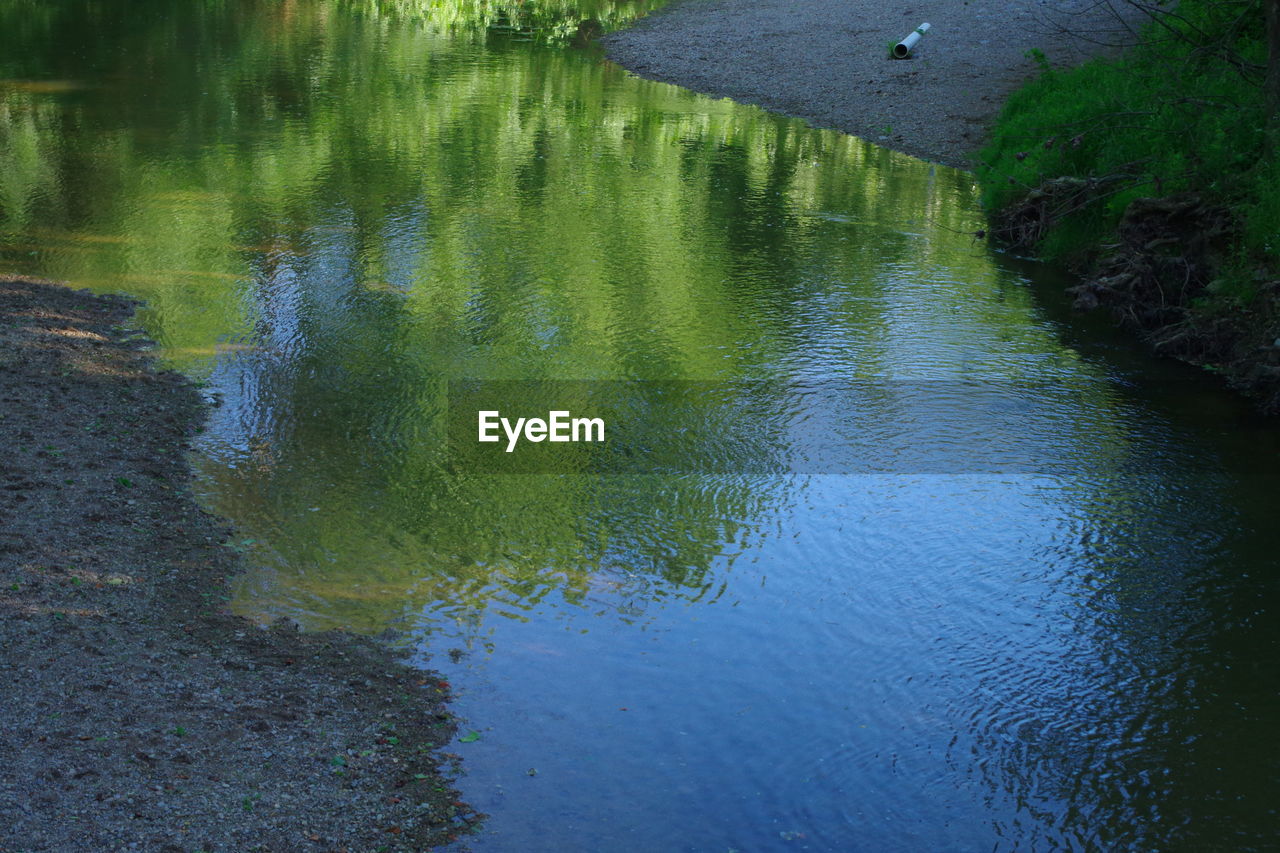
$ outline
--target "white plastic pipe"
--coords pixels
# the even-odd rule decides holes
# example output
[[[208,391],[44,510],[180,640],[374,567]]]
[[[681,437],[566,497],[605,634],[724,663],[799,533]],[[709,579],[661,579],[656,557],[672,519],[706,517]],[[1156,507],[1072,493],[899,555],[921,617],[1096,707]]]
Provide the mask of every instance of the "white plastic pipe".
[[[893,47],[892,52],[893,59],[905,59],[909,57],[911,51],[924,35],[930,28],[930,23],[922,23],[918,28]]]

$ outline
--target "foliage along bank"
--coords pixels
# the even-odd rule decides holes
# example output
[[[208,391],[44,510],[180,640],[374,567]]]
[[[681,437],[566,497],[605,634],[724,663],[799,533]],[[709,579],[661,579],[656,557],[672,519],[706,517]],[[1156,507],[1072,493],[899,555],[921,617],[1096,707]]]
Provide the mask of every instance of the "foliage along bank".
[[[1096,60],[1071,70],[1052,70],[1041,55],[1042,74],[1009,99],[979,160],[984,204],[993,216],[994,238],[1084,271],[1087,280],[1074,290],[1079,308],[1109,307],[1123,323],[1142,331],[1158,351],[1222,374],[1232,385],[1255,396],[1267,412],[1280,412],[1280,153],[1280,124],[1273,87],[1280,64],[1280,45],[1268,45],[1269,0],[1184,0],[1176,6],[1151,7],[1149,22],[1138,43],[1118,58]]]

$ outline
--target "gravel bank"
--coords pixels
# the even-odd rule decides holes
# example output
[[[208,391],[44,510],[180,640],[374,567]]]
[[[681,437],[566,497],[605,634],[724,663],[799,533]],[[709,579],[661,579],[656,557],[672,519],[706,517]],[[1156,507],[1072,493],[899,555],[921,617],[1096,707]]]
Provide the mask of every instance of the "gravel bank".
[[[1038,66],[1025,54],[1032,49],[1040,49],[1054,66],[1074,64],[1132,39],[1127,25],[1136,22],[1135,11],[1121,3],[1122,16],[1100,0],[923,0],[902,5],[861,0],[677,0],[627,30],[604,37],[608,57],[637,74],[806,119],[817,126],[837,129],[922,158],[962,168],[968,168],[1005,96],[1035,72]],[[888,60],[888,48],[924,21],[933,26],[911,60]]]
[[[188,491],[190,472],[181,451],[206,414],[200,396],[180,375],[156,370],[138,335],[129,332],[134,303],[31,281],[0,281],[0,649],[0,703],[5,733],[0,742],[0,851],[311,851],[420,849],[455,838],[477,821],[442,772],[453,757],[441,751],[455,731],[445,704],[449,688],[437,675],[399,665],[385,647],[342,633],[303,635],[286,624],[263,630],[226,612],[226,578],[240,567],[224,524],[198,509]]]

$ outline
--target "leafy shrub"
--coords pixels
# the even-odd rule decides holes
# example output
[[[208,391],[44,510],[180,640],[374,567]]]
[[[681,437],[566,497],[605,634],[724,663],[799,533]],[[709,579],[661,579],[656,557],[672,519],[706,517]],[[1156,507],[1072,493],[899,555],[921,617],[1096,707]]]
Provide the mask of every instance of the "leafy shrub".
[[[1261,78],[1266,56],[1261,5],[1230,0],[1182,0],[1175,13],[1169,12],[1148,28],[1144,40],[1117,59],[1096,60],[1070,70],[1053,70],[1041,59],[1042,74],[1007,100],[989,144],[980,155],[984,205],[997,212],[1020,202],[1031,189],[1061,176],[1095,181],[1089,201],[1060,210],[1038,246],[1042,255],[1051,260],[1080,260],[1109,238],[1128,204],[1136,198],[1192,191],[1240,213],[1241,237],[1232,266],[1241,272],[1260,261],[1275,266],[1280,255],[1280,158],[1267,144]]]

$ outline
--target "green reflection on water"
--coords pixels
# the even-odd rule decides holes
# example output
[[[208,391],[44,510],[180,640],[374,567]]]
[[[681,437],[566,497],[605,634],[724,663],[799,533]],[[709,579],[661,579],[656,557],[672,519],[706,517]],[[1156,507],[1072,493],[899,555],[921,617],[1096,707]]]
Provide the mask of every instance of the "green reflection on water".
[[[788,500],[785,485],[731,477],[691,487],[671,478],[617,480],[570,473],[513,481],[450,468],[435,430],[448,379],[762,379],[958,375],[1031,380],[1076,370],[1076,358],[1033,322],[1031,297],[974,242],[976,193],[968,175],[920,163],[849,137],[633,78],[589,52],[491,38],[485,45],[441,33],[491,25],[506,7],[475,4],[401,4],[427,23],[366,3],[360,16],[341,5],[296,2],[137,7],[126,27],[94,5],[81,20],[47,20],[48,33],[81,60],[14,60],[0,98],[0,259],[10,269],[144,297],[143,320],[172,364],[209,382],[226,400],[203,446],[208,500],[262,546],[240,602],[251,613],[301,608],[315,625],[340,624],[371,631],[430,605],[468,622],[490,609],[519,614],[552,592],[581,603],[599,585],[619,612],[635,614],[656,597],[712,595],[721,582],[708,567]],[[541,4],[525,25],[567,32],[585,17],[618,24],[647,4],[602,2],[576,17],[570,4]],[[1102,460],[1124,446],[1115,427],[1088,419]],[[769,437],[785,432],[762,416],[739,430]],[[113,51],[99,31],[121,32]],[[719,451],[711,435],[697,453]]]

